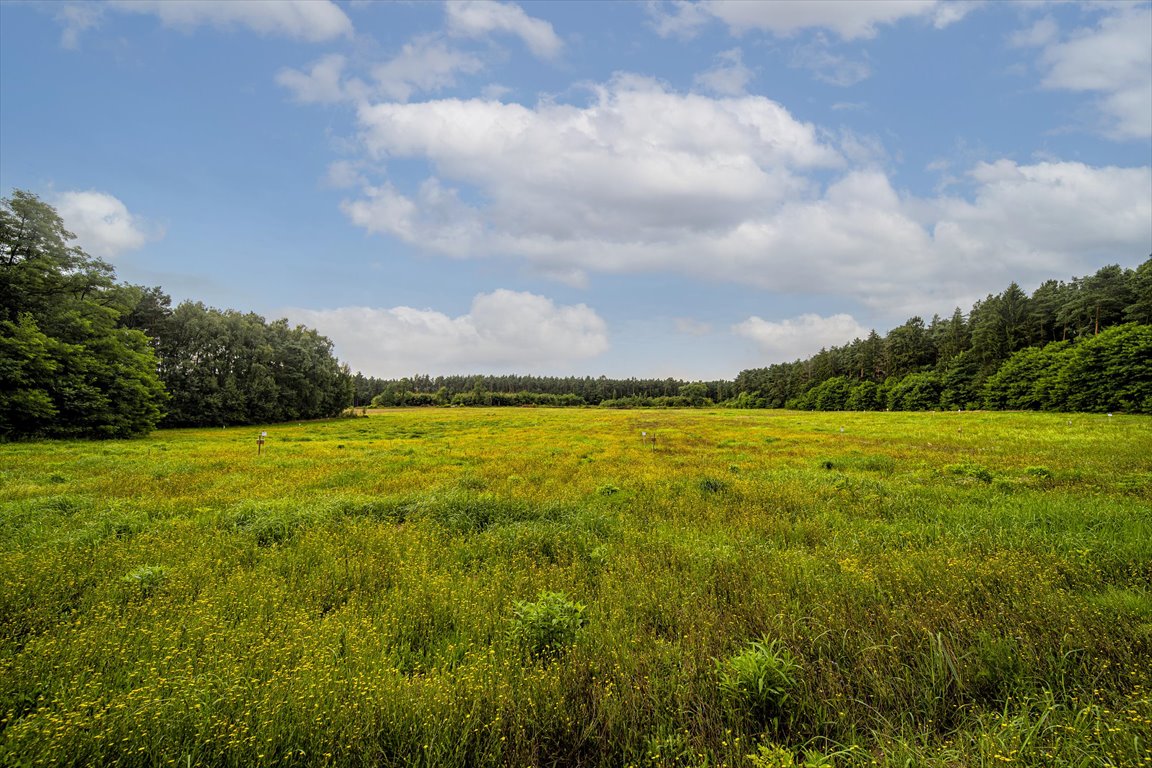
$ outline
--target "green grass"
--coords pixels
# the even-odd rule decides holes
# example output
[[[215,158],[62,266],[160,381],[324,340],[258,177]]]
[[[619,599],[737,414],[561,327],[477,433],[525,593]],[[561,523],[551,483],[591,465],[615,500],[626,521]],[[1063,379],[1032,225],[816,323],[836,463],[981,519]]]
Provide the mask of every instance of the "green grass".
[[[0,765],[681,766],[1152,766],[1152,418],[1050,414],[412,409],[378,412],[367,418],[269,426],[264,455],[256,456],[256,429],[162,431],[139,441],[0,444]]]

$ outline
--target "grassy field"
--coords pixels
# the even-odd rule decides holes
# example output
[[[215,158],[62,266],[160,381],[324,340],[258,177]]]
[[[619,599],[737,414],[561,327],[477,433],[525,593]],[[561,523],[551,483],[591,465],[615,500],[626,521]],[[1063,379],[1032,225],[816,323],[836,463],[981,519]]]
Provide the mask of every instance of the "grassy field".
[[[1152,418],[988,413],[829,414],[793,412],[411,409],[335,421],[269,426],[263,455],[256,455],[256,429],[161,431],[142,441],[0,444],[0,764],[126,766],[819,766],[1152,766]]]

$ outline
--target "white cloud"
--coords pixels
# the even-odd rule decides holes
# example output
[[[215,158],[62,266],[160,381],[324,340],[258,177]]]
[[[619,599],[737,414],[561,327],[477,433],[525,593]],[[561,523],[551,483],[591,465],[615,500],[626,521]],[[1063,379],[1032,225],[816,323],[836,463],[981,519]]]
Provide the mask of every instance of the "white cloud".
[[[1041,47],[1057,41],[1059,37],[1059,28],[1052,16],[1045,16],[1035,22],[1027,28],[1016,32],[1009,37],[1009,45],[1013,47]]]
[[[303,103],[336,103],[348,97],[342,82],[342,76],[345,64],[345,57],[338,54],[330,54],[316,61],[307,73],[289,68],[282,69],[276,76],[276,83],[292,91],[297,101]]]
[[[572,363],[598,356],[608,349],[607,326],[595,311],[584,304],[557,305],[550,298],[530,293],[500,289],[474,296],[469,313],[455,318],[433,309],[351,307],[326,310],[292,309],[287,314],[291,320],[314,327],[333,340],[341,358],[353,368],[373,376],[398,377],[420,372],[434,375],[470,372],[555,372],[567,370]]]
[[[473,74],[484,69],[484,63],[476,56],[449,46],[444,39],[435,35],[421,35],[404,44],[395,56],[370,68],[369,82],[345,74],[347,59],[340,54],[330,54],[314,62],[306,72],[286,67],[277,73],[275,82],[291,91],[296,101],[303,103],[335,103],[342,102],[363,103],[373,97],[406,101],[419,92],[434,92],[455,86],[459,74]]]
[[[930,202],[934,244],[940,253],[971,268],[1000,275],[1005,283],[1010,273],[1040,275],[1084,273],[1084,255],[1108,256],[1111,262],[1119,256],[1146,253],[1152,245],[1152,168],[1093,167],[1072,162],[1042,162],[1026,166],[1003,160],[993,163],[980,163],[968,174],[976,187],[971,199],[941,198]]]
[[[732,33],[738,35],[751,30],[767,31],[779,36],[789,36],[807,29],[829,30],[845,40],[875,37],[879,25],[892,24],[906,18],[922,18],[941,28],[957,21],[967,14],[974,4],[931,0],[825,0],[818,2],[807,0],[773,0],[769,2],[752,2],[748,0],[707,0],[699,3],[675,2],[668,5],[649,5],[657,33],[667,36],[689,36],[710,20],[716,19],[726,24]]]
[[[103,15],[103,10],[100,6],[89,3],[68,3],[59,8],[55,15],[56,20],[64,26],[61,36],[60,45],[67,49],[77,49],[79,45],[79,39],[81,34],[89,29],[99,26]]]
[[[360,163],[350,160],[341,160],[331,163],[328,167],[324,182],[330,187],[340,189],[353,188],[367,183],[361,171]]]
[[[438,91],[455,85],[457,74],[473,74],[483,69],[483,62],[474,55],[452,48],[435,36],[421,36],[404,45],[399,53],[390,60],[372,68],[372,75],[378,89],[384,96],[403,101],[420,91]]]
[[[871,74],[871,68],[867,61],[851,59],[845,56],[833,53],[828,42],[823,35],[817,35],[813,41],[797,46],[793,51],[790,62],[790,66],[810,70],[818,80],[843,87],[851,86],[868,78]]]
[[[186,28],[208,25],[220,28],[245,27],[262,35],[279,36],[311,42],[320,42],[353,35],[353,25],[345,13],[332,0],[109,0],[109,6],[119,11],[155,15],[166,26]]]
[[[1019,42],[1043,45],[1040,62],[1046,73],[1041,84],[1046,88],[1099,94],[1096,105],[1107,119],[1100,129],[1105,135],[1118,140],[1146,139],[1152,136],[1152,8],[1120,5],[1120,10],[1102,17],[1097,27],[1076,30],[1063,41],[1053,41],[1054,32],[1051,28],[1033,29],[1023,34]]]
[[[112,195],[96,191],[70,191],[62,193],[57,199],[55,206],[66,227],[75,234],[80,245],[91,255],[110,260],[128,251],[139,249],[148,241],[162,237],[162,232],[152,229],[137,216],[130,213],[124,203]]]
[[[685,230],[725,229],[754,212],[802,191],[808,184],[793,169],[841,165],[841,155],[819,139],[813,126],[796,121],[782,106],[759,96],[716,100],[693,94],[672,94],[651,80],[623,76],[596,91],[592,104],[582,107],[545,102],[534,108],[481,100],[443,100],[412,104],[386,103],[360,107],[359,119],[363,144],[372,157],[424,157],[437,168],[439,176],[473,186],[489,200],[483,218],[529,251],[588,235],[605,238],[674,240]]]
[[[809,313],[795,318],[778,321],[767,321],[755,315],[731,327],[734,333],[755,342],[769,363],[786,362],[812,355],[821,348],[844,345],[856,338],[865,338],[870,331],[848,314],[838,314],[827,317]]]
[[[743,64],[742,53],[739,47],[719,53],[716,58],[717,62],[714,67],[696,76],[694,81],[699,86],[714,93],[725,96],[739,96],[745,93],[747,85],[754,76],[752,70]]]
[[[359,109],[360,139],[368,159],[410,158],[427,162],[431,176],[413,190],[397,188],[397,181],[367,182],[343,206],[351,221],[371,232],[395,237],[416,247],[457,257],[501,256],[519,258],[533,271],[577,284],[589,274],[666,272],[757,286],[772,291],[841,294],[898,317],[966,302],[1009,281],[1082,273],[1126,253],[1147,254],[1152,247],[1152,180],[1149,168],[1096,167],[1059,161],[1020,165],[1008,161],[957,171],[948,196],[919,198],[898,192],[882,169],[883,147],[848,133],[832,146],[832,134],[794,119],[782,106],[761,97],[720,98],[674,93],[650,79],[623,76],[595,89],[591,102],[583,106],[544,102],[533,107],[476,100],[364,105]]]
[[[537,57],[553,59],[561,53],[563,44],[550,23],[530,16],[519,6],[514,3],[503,3],[492,0],[450,0],[446,5],[448,28],[450,34],[467,37],[483,37],[493,32],[505,32],[520,38]]]

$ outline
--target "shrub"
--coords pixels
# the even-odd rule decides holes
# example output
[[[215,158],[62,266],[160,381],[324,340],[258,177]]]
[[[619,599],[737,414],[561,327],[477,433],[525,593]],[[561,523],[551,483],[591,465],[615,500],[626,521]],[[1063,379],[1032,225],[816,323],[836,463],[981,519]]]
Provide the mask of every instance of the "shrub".
[[[725,697],[758,720],[763,721],[779,716],[790,696],[790,692],[796,683],[795,676],[800,667],[791,653],[775,639],[762,638],[757,641],[750,641],[746,649],[722,661],[716,661],[716,666],[719,686]]]
[[[728,484],[722,480],[711,477],[705,477],[699,480],[698,485],[699,489],[705,493],[720,493],[727,489]]]
[[[555,658],[567,651],[575,642],[579,632],[586,623],[585,606],[569,600],[565,594],[545,591],[539,594],[535,602],[519,601],[514,604],[511,635],[514,642],[531,657],[537,659]]]
[[[161,566],[144,565],[134,569],[121,578],[121,582],[125,584],[142,597],[147,598],[157,591],[167,580],[167,570]]]
[[[950,465],[945,468],[949,473],[963,477],[975,479],[989,484],[993,479],[993,473],[987,468],[979,464],[969,462],[958,464]]]

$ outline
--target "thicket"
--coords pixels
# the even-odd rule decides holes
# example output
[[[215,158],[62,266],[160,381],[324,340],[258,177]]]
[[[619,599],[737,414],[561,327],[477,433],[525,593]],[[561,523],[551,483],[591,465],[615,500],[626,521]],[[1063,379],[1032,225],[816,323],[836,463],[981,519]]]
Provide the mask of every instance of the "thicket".
[[[55,210],[28,192],[18,190],[0,202],[0,440],[28,437],[126,437],[145,434],[159,425],[225,425],[335,416],[352,401],[352,375],[333,356],[331,343],[314,331],[282,320],[271,323],[256,315],[212,309],[189,301],[172,310],[170,298],[160,289],[117,283],[113,267],[78,248]]]

